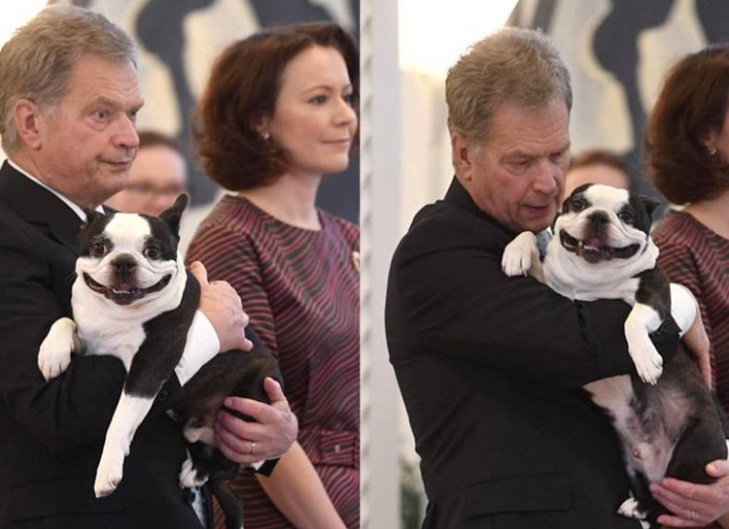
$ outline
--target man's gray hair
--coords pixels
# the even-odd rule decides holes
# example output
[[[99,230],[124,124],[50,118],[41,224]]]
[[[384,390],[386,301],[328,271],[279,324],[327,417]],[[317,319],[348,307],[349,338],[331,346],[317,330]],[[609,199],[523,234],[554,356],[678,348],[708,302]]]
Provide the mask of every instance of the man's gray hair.
[[[564,100],[569,111],[572,104],[572,94],[569,72],[554,46],[540,31],[522,28],[506,27],[473,44],[449,70],[446,80],[446,101],[448,108],[448,128],[451,133],[458,133],[473,141],[482,142],[489,137],[491,122],[496,109],[505,103],[511,103],[538,110],[557,98]]]
[[[14,120],[14,109],[18,100],[25,98],[33,101],[46,112],[53,112],[55,106],[65,94],[73,66],[84,56],[91,55],[114,61],[137,63],[136,47],[127,33],[100,14],[83,8],[72,6],[53,5],[44,9],[25,25],[18,29],[11,38],[0,50],[0,137],[4,151],[9,153],[20,147],[20,140]]]

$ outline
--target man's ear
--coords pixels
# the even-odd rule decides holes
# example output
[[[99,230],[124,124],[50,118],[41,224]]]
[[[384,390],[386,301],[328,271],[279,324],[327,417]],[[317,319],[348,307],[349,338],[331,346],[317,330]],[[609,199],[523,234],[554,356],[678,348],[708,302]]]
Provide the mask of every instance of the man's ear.
[[[462,183],[469,182],[472,178],[475,152],[471,141],[460,133],[454,131],[451,135],[451,147],[452,163],[457,176]]]
[[[38,105],[34,102],[25,98],[21,98],[15,104],[13,116],[18,133],[23,144],[32,150],[39,150],[42,145],[40,130],[41,121],[42,117]]]

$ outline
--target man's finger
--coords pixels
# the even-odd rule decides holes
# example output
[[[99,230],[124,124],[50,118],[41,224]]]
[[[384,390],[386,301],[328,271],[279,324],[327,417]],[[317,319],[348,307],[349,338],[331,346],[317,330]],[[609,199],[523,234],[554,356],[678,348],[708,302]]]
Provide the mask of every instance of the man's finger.
[[[199,261],[194,261],[189,267],[190,272],[193,274],[200,284],[208,284],[208,278],[207,271],[203,264]]]
[[[277,381],[270,377],[266,377],[264,380],[264,388],[271,403],[272,404],[282,401],[286,402],[286,399],[280,384]]]
[[[713,477],[717,478],[721,478],[725,476],[729,475],[729,460],[716,460],[707,464],[706,470],[707,474]]]

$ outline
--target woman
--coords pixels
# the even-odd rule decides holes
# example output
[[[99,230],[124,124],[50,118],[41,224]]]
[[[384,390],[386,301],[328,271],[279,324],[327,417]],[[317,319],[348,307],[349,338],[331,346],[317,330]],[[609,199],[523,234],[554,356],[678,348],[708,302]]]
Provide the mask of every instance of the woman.
[[[231,45],[218,57],[198,107],[195,130],[201,159],[209,176],[232,193],[223,197],[199,228],[189,248],[188,260],[203,260],[211,279],[225,279],[238,290],[257,333],[278,358],[291,407],[301,422],[298,442],[283,456],[269,478],[244,469],[233,483],[244,499],[246,529],[359,527],[359,308],[358,227],[315,207],[316,192],[324,175],[345,170],[355,141],[357,128],[358,51],[350,37],[333,23],[313,23],[266,30]]]
[[[729,413],[729,116],[728,112],[729,80],[729,45],[723,44],[709,47],[682,59],[669,71],[648,123],[647,134],[649,173],[656,188],[673,204],[685,207],[669,212],[652,234],[660,249],[659,263],[673,281],[688,286],[698,300],[704,324],[712,345],[712,364],[715,389],[724,411]],[[721,527],[729,527],[729,517],[724,517]]]

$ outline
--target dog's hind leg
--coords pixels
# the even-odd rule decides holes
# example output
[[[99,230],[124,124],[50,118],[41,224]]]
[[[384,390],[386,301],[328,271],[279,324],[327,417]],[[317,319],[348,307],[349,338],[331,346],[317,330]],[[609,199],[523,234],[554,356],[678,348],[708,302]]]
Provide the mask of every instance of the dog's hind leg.
[[[107,496],[115,490],[122,478],[124,458],[128,455],[131,442],[138,427],[146,416],[154,401],[154,396],[150,397],[135,396],[127,393],[125,389],[120,398],[108,429],[101,457],[97,470],[94,491],[97,498]]]
[[[211,491],[218,500],[225,517],[225,525],[226,529],[244,529],[243,518],[243,505],[240,499],[230,488],[227,482],[221,479],[211,479],[210,483]]]
[[[628,468],[628,476],[631,483],[631,497],[622,504],[618,510],[618,513],[626,517],[639,520],[643,528],[648,529],[661,529],[656,519],[659,513],[666,512],[664,508],[653,498],[648,485],[648,481],[642,473],[632,468]]]

